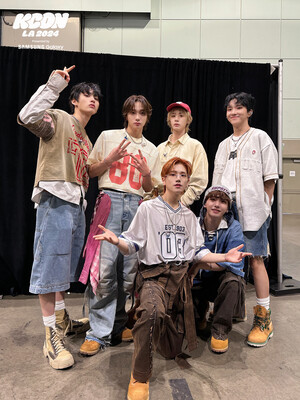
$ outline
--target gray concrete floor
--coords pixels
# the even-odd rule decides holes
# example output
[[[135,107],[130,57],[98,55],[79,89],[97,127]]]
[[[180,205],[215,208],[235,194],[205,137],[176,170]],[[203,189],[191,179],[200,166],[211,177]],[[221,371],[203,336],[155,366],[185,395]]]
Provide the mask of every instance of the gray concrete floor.
[[[252,325],[252,308],[255,303],[255,292],[253,285],[247,285],[246,293],[248,320],[234,325],[229,337],[229,351],[218,356],[209,350],[209,343],[200,339],[198,349],[190,353],[189,362],[192,368],[183,370],[179,368],[175,361],[166,360],[155,354],[153,375],[150,381],[150,399],[179,400],[241,400],[265,399],[280,400],[295,400],[300,398],[300,359],[299,342],[300,298],[299,294],[277,297],[271,296],[271,305],[274,328],[274,336],[265,347],[256,349],[246,345],[245,339]],[[131,358],[133,350],[132,343],[109,348],[88,359],[79,354],[79,348],[84,339],[84,335],[68,339],[67,344],[75,358],[75,365],[69,370],[59,371],[53,370],[43,356],[42,349],[44,334],[38,300],[36,296],[20,296],[13,298],[8,296],[0,300],[1,317],[0,322],[0,400],[9,400],[29,399],[36,400],[68,399],[73,400],[82,399],[121,400],[126,398],[127,388],[130,376]],[[298,261],[300,251],[300,216],[285,215],[283,219],[284,228],[283,237],[284,273],[300,280],[300,268]],[[76,317],[80,316],[83,299],[81,295],[72,294],[67,296],[66,302],[71,316]],[[171,390],[174,383],[178,385],[179,390]],[[185,382],[190,392],[182,388]]]

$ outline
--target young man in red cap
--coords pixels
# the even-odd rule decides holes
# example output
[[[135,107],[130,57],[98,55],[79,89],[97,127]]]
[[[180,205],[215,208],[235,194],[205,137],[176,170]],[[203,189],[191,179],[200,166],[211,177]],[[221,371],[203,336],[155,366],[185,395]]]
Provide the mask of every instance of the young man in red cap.
[[[179,102],[171,103],[167,108],[167,123],[171,130],[171,133],[167,141],[162,143],[158,146],[159,156],[160,154],[161,168],[169,160],[173,157],[177,156],[190,162],[192,166],[192,172],[186,192],[182,196],[181,201],[184,205],[189,206],[195,201],[199,199],[201,194],[206,188],[208,181],[208,163],[206,153],[201,143],[197,140],[190,137],[188,133],[190,125],[193,119],[191,114],[191,110],[188,104],[178,101]]]

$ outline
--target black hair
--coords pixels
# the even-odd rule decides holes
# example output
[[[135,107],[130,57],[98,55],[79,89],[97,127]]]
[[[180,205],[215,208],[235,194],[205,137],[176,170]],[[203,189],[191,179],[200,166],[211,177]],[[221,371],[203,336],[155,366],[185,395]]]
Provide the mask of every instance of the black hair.
[[[238,92],[230,94],[225,98],[224,108],[226,112],[228,106],[231,101],[235,99],[237,104],[244,106],[247,110],[248,112],[252,110],[254,110],[255,103],[255,99],[251,94],[243,92]]]
[[[101,90],[98,84],[92,83],[81,82],[73,86],[70,93],[69,99],[69,103],[71,111],[71,113],[74,113],[74,105],[72,104],[72,100],[74,100],[74,98],[77,102],[81,93],[85,94],[89,94],[93,93],[95,97],[97,97],[100,102],[101,96],[102,98]]]

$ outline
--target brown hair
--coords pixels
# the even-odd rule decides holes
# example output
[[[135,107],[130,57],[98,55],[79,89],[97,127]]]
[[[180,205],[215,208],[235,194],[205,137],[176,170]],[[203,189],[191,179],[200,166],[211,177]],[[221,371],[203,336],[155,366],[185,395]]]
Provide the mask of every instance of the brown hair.
[[[228,208],[230,208],[231,201],[227,194],[221,191],[216,190],[211,192],[205,197],[205,201],[204,204],[205,204],[207,200],[213,197],[218,198],[227,202]]]
[[[185,113],[186,113],[187,117],[187,124],[185,128],[185,130],[186,134],[189,130],[189,127],[192,122],[193,119],[191,114],[183,108],[181,107],[174,107],[168,112],[167,117],[167,123],[171,130],[170,114],[176,109],[181,109],[179,110]]]
[[[151,105],[145,97],[141,95],[132,95],[126,99],[123,105],[122,109],[122,113],[124,120],[124,127],[127,128],[128,124],[127,117],[128,113],[134,110],[136,102],[140,102],[142,105],[147,115],[147,119],[146,123],[144,127],[145,129],[149,121],[152,114],[152,107]]]
[[[164,177],[168,175],[168,174],[176,164],[182,164],[185,168],[188,176],[190,176],[192,172],[192,167],[190,162],[184,159],[182,159],[178,157],[174,157],[172,158],[166,162],[162,168],[161,173],[161,177]]]

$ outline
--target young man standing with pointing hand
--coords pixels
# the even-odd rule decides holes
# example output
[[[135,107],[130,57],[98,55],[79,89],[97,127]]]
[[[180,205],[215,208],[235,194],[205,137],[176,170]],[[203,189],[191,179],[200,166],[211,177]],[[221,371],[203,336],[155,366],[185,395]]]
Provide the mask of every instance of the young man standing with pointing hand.
[[[86,133],[85,128],[91,117],[97,113],[101,94],[99,86],[93,83],[79,83],[73,87],[69,98],[72,114],[68,114],[64,110],[50,109],[58,98],[60,93],[68,84],[70,80],[70,72],[76,67],[72,66],[61,70],[55,70],[45,85],[41,86],[19,113],[18,122],[40,138],[37,166],[32,199],[37,205],[36,227],[34,243],[34,258],[29,289],[31,293],[38,294],[40,302],[46,333],[43,351],[53,369],[66,369],[74,364],[73,355],[66,349],[62,336],[68,333],[72,333],[88,329],[88,319],[76,321],[70,319],[64,305],[64,291],[69,289],[70,283],[78,278],[77,266],[84,240],[85,230],[84,197],[88,187],[89,179],[86,164],[92,145]]]

